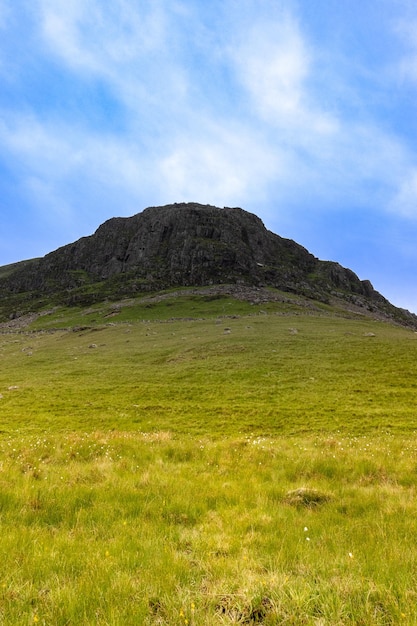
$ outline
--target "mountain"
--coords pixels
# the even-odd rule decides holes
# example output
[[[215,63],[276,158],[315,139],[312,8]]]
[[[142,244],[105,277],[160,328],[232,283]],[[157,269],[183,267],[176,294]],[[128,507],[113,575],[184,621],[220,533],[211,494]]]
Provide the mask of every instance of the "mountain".
[[[349,306],[417,328],[417,316],[395,307],[372,287],[371,282],[360,280],[355,273],[335,262],[321,261],[296,242],[281,237],[267,230],[258,217],[239,208],[221,208],[193,203],[183,203],[149,208],[129,218],[112,218],[101,225],[94,234],[60,248],[44,257],[0,267],[0,318],[4,319],[52,304],[72,304],[87,305],[107,298],[114,299],[181,286],[244,285],[256,288],[269,287],[296,294],[312,300],[330,303],[335,300]]]

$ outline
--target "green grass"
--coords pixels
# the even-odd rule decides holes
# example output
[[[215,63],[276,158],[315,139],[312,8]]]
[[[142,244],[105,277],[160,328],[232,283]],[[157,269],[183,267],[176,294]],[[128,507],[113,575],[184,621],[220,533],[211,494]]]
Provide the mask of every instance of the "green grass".
[[[415,440],[387,436],[350,438],[302,437],[238,437],[221,441],[160,433],[94,433],[4,438],[2,445],[1,501],[2,551],[0,606],[4,624],[110,624],[198,624],[264,623],[269,624],[412,624],[417,619],[415,534],[417,530],[415,492],[417,449]],[[316,507],[289,505],[287,492],[302,485],[331,496],[328,502]]]
[[[107,428],[148,431],[161,430],[217,436],[240,433],[289,434],[317,431],[357,434],[378,430],[415,431],[415,394],[417,382],[417,335],[409,330],[379,322],[301,315],[259,315],[187,321],[129,323],[52,333],[6,334],[0,340],[2,430],[7,433],[18,429],[37,432],[70,428],[90,431]]]
[[[416,333],[370,319],[344,319],[328,312],[292,315],[287,304],[264,307],[231,300],[184,299],[177,303],[155,302],[144,322],[142,304],[132,301],[106,322],[109,303],[91,311],[59,309],[37,320],[34,331],[0,334],[0,555],[0,624],[152,625],[283,624],[329,625],[417,624],[417,552],[414,545],[417,528]],[[62,326],[76,325],[79,329],[51,331],[61,316]],[[302,498],[290,495],[301,488]]]
[[[318,311],[335,310],[321,303],[306,303],[305,299],[273,289],[269,290],[272,296],[276,297],[277,301],[262,302],[239,300],[229,295],[220,293],[210,293],[209,287],[206,294],[202,288],[196,294],[193,288],[183,289],[173,289],[144,297],[132,298],[114,302],[105,301],[88,307],[47,306],[40,312],[41,317],[30,325],[30,329],[55,329],[89,325],[96,326],[101,324],[144,321],[166,321],[190,319],[225,318],[238,315],[253,315],[277,312],[282,314],[300,312],[300,306],[308,306]]]

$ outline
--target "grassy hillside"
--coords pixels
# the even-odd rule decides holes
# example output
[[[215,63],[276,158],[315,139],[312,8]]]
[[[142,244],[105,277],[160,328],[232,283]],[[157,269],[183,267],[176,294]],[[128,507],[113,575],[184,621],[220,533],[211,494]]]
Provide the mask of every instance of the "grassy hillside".
[[[252,305],[227,298],[217,299],[186,296],[100,305],[89,310],[58,308],[34,320],[25,328],[0,334],[0,399],[1,421],[0,450],[0,624],[187,624],[211,626],[218,624],[417,624],[416,552],[414,547],[417,513],[415,494],[417,478],[416,395],[417,335],[410,330],[365,318],[347,318],[329,307],[301,308],[291,301]]]
[[[289,304],[271,303],[256,311],[250,304],[226,299],[205,302],[183,299],[176,306],[168,299],[142,306],[139,312],[133,305],[124,307],[113,317],[107,313],[100,317],[98,310],[60,310],[35,320],[25,332],[2,335],[0,343],[2,362],[0,385],[3,431],[10,432],[17,427],[30,431],[67,429],[93,431],[101,427],[145,431],[166,430],[184,433],[219,435],[255,432],[266,435],[324,431],[357,434],[392,429],[396,432],[413,432],[415,427],[414,399],[417,382],[417,335],[409,330],[371,320],[346,319],[326,314],[289,314]],[[67,327],[71,321],[71,329],[53,331],[60,323]],[[42,327],[52,332],[27,332]],[[150,319],[139,321],[144,313]]]

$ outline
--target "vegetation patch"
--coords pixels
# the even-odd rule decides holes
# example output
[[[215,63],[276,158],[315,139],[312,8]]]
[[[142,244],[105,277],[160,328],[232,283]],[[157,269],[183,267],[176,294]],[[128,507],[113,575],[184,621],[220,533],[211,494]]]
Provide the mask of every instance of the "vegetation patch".
[[[104,304],[86,309],[57,309],[21,329],[5,329],[0,336],[0,409],[2,418],[0,437],[0,624],[145,625],[304,624],[308,626],[413,624],[417,622],[417,597],[415,544],[417,512],[416,335],[407,329],[368,319],[347,319],[327,311],[289,315],[285,308],[238,310],[233,300],[189,299],[188,317],[185,299],[167,308],[165,300],[153,302],[155,319],[142,320],[134,302],[126,302],[108,324],[103,322]],[[52,329],[62,314],[62,329]],[[232,312],[222,319],[225,302]],[[197,305],[198,317],[190,313]]]
[[[312,435],[261,438],[236,436],[218,440],[163,432],[105,431],[83,434],[69,430],[59,433],[1,436],[0,500],[2,565],[0,580],[0,612],[2,623],[91,624],[188,624],[211,626],[218,624],[316,624],[359,624],[413,623],[417,618],[416,597],[414,536],[416,531],[417,507],[415,499],[417,438],[387,435],[338,438],[337,450],[326,445],[324,436]],[[297,485],[318,462],[331,463],[335,450],[342,477],[316,473],[314,493],[335,495],[322,506],[289,506],[280,494],[298,491]],[[364,485],[352,468],[364,466],[369,460],[383,465],[393,481]]]
[[[286,495],[284,500],[287,504],[312,508],[322,505],[330,501],[332,498],[331,494],[323,493],[316,489],[302,487],[289,491]]]

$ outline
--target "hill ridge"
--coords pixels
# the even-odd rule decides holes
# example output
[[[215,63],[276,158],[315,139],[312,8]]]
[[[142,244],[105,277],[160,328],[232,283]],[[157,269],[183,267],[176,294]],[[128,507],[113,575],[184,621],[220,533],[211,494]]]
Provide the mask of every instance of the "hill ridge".
[[[43,257],[0,268],[0,287],[2,295],[0,306],[1,320],[17,316],[50,303],[87,305],[105,298],[115,299],[178,287],[200,287],[221,284],[244,285],[261,288],[271,287],[313,300],[328,302],[335,299],[409,326],[417,327],[417,316],[396,307],[374,289],[369,280],[360,280],[355,273],[336,262],[319,260],[301,245],[267,230],[259,217],[240,208],[218,207],[191,202],[150,207],[130,217],[113,217],[101,224],[93,234],[59,248]]]

